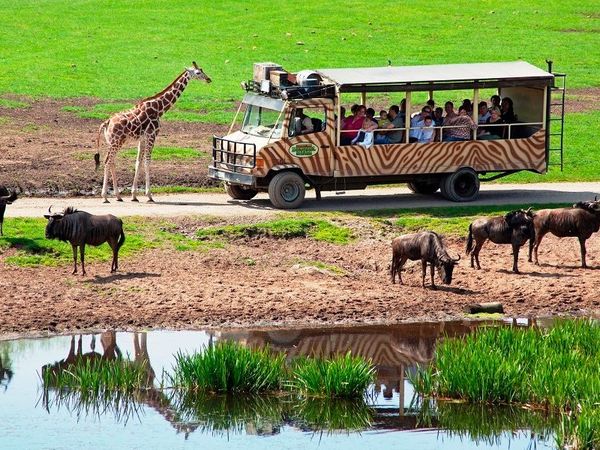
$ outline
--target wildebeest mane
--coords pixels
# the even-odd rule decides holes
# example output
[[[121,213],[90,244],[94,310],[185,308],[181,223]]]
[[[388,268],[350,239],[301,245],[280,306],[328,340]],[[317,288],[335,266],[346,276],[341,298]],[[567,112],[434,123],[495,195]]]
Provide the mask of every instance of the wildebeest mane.
[[[441,237],[436,232],[431,232],[433,238],[431,244],[432,242],[432,249],[438,261],[445,263],[452,260],[452,259],[448,254],[443,245],[443,241]]]
[[[596,202],[585,201],[581,201],[576,203],[573,205],[573,208],[577,208],[585,210],[592,213],[596,212],[594,206]]]
[[[66,208],[65,209],[63,212],[64,215],[72,214],[78,212],[78,211],[75,207],[71,206],[70,206]]]

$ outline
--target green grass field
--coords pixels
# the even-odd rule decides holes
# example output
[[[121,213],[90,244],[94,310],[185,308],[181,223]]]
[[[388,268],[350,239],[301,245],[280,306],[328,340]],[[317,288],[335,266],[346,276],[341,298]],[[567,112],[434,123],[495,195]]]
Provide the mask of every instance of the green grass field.
[[[0,1],[3,17],[0,32],[1,56],[0,95],[15,94],[22,96],[71,98],[94,97],[102,102],[93,108],[71,107],[72,112],[84,117],[102,118],[135,100],[159,92],[194,60],[213,78],[211,85],[194,83],[164,119],[198,121],[221,124],[229,122],[242,95],[239,82],[252,77],[252,63],[259,61],[275,61],[292,71],[310,68],[384,66],[390,61],[395,65],[524,60],[546,69],[545,59],[553,59],[555,71],[568,73],[568,88],[600,87],[600,51],[600,16],[595,0],[583,0],[575,4],[557,0],[524,2],[509,0],[501,3],[492,1],[418,2],[403,1],[374,4],[352,0],[344,3],[342,11],[336,2],[305,1],[301,7],[294,3],[269,0],[258,3],[222,1],[217,9],[212,3],[175,0],[164,3],[147,0],[94,2],[87,0],[24,0],[17,2]],[[595,156],[597,123],[600,118],[600,110],[568,115],[566,125],[566,168],[564,174],[554,170],[546,177],[524,173],[509,177],[505,181],[558,181],[600,179],[600,163]],[[5,98],[0,105],[11,108],[28,106]]]

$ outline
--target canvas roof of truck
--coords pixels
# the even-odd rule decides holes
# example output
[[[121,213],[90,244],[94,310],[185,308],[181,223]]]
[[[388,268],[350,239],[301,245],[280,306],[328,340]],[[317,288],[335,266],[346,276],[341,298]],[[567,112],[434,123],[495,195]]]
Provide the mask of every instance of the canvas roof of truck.
[[[508,62],[476,63],[433,65],[405,66],[394,66],[367,68],[320,69],[316,70],[323,78],[325,82],[336,84],[341,92],[382,91],[390,91],[396,89],[417,90],[430,88],[443,89],[457,89],[475,84],[481,87],[487,87],[530,83],[537,80],[541,85],[550,85],[555,75],[524,61]]]

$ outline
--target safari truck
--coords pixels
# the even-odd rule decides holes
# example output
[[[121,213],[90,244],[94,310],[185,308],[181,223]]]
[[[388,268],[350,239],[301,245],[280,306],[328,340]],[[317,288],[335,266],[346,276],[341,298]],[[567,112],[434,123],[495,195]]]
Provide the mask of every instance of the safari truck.
[[[439,190],[446,199],[457,202],[472,201],[478,194],[481,181],[489,181],[520,171],[529,171],[544,174],[552,164],[562,165],[565,75],[552,73],[552,62],[548,61],[547,71],[523,61],[502,62],[392,67],[320,69],[291,73],[274,63],[255,63],[253,80],[241,83],[246,92],[227,135],[213,138],[212,161],[208,171],[211,179],[224,181],[228,193],[233,199],[249,200],[259,192],[268,192],[271,203],[278,208],[296,208],[304,201],[306,188],[314,188],[318,200],[322,191],[342,191],[365,188],[370,185],[406,182],[413,193],[432,194]],[[466,90],[473,101],[472,126],[466,140],[450,140],[446,138],[453,126],[436,125],[434,136],[429,142],[414,142],[409,112],[421,106],[413,98],[434,98],[445,101],[444,92]],[[375,144],[369,146],[364,142],[347,143],[343,133],[358,133],[342,122],[342,96],[354,95],[365,106],[370,95],[381,99],[382,93],[398,105],[403,98],[405,117],[401,125],[373,130]],[[478,105],[484,93],[490,91],[511,100],[517,117],[509,123],[478,125]],[[379,143],[377,136],[398,131],[393,143]],[[243,120],[238,120],[243,110]]]

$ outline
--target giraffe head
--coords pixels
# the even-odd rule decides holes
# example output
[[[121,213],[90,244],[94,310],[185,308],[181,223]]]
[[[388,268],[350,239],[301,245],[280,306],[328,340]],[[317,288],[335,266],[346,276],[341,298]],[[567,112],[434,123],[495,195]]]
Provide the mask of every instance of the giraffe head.
[[[191,79],[198,79],[207,83],[211,83],[212,80],[203,72],[202,68],[198,67],[198,66],[194,60],[193,62],[193,66],[192,68],[188,68],[186,69],[190,75]]]

